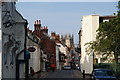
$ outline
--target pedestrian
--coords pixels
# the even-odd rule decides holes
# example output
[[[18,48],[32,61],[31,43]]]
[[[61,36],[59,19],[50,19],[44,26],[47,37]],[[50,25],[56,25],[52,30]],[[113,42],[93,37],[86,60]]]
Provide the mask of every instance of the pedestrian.
[[[35,72],[31,66],[30,68],[30,74],[32,77],[35,73]]]
[[[49,72],[50,68],[48,65],[47,72]]]
[[[51,66],[53,73],[55,70],[55,64],[52,64]]]

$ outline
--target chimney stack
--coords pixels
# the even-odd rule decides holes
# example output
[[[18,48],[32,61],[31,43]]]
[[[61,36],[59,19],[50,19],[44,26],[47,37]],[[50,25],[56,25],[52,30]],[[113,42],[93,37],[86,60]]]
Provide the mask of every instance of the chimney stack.
[[[58,33],[56,36],[57,41],[58,40],[60,40],[60,37]]]
[[[38,36],[39,37],[41,37],[41,21],[40,20],[36,20],[34,23],[34,34]]]
[[[43,33],[44,33],[48,34],[48,30],[47,26],[45,26],[41,27],[42,34]]]
[[[55,32],[52,32],[51,35],[51,37],[55,37]]]
[[[39,28],[40,26],[41,28],[41,22],[42,21],[38,20],[34,22],[34,30],[38,30]]]

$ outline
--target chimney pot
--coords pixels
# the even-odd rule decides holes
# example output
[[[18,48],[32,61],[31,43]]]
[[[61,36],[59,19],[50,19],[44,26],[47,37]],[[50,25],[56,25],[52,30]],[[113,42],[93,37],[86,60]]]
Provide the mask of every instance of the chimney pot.
[[[43,29],[43,27],[40,28]]]
[[[37,23],[38,25],[38,21],[37,19]]]
[[[41,21],[39,19],[39,24],[41,24]]]
[[[36,25],[36,20],[34,24]]]

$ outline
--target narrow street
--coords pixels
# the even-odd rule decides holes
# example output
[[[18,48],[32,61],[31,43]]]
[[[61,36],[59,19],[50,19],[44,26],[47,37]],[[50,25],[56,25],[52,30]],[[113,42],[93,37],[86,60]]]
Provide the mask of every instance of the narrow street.
[[[75,78],[82,79],[83,77],[82,73],[78,70],[58,70],[54,72],[51,72],[44,77],[45,78]],[[88,77],[87,76],[87,78],[88,78]]]
[[[82,74],[80,74],[80,72],[76,70],[62,70],[60,71],[59,69],[58,71],[52,72],[52,73],[47,75],[46,78],[82,78]],[[75,75],[75,73],[76,73],[76,74]],[[76,75],[77,74],[79,75]]]
[[[110,3],[104,3],[98,0],[98,2],[92,0],[89,2],[90,0],[84,2],[83,0],[27,0],[0,0],[0,79],[4,80],[8,79],[21,80],[21,79],[26,80],[37,80],[35,79],[42,80],[90,80],[94,79],[95,80],[120,80],[120,23],[120,0],[116,2],[106,1]],[[118,8],[118,10],[115,9]]]
[[[73,79],[77,80],[75,79],[80,80],[87,80],[85,79],[89,80],[90,79],[90,75],[85,75],[85,78],[83,78],[83,75],[80,70],[57,70],[54,72],[50,71],[48,72],[44,72],[36,74],[35,75],[30,77],[30,79],[35,79],[33,78],[37,79],[36,78],[41,80],[41,79],[45,80],[43,79],[47,80],[45,79],[49,80],[50,79],[55,79],[56,80],[57,77],[57,80],[60,79],[58,80],[65,79]]]

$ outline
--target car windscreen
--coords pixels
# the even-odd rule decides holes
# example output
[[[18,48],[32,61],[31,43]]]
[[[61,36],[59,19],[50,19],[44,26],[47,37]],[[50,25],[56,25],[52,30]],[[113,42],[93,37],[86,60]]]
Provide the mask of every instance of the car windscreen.
[[[95,76],[114,76],[115,75],[113,71],[111,70],[99,70],[95,71],[94,75],[95,73]]]

